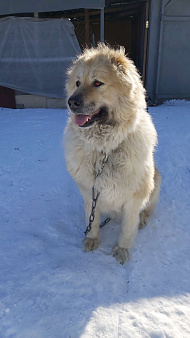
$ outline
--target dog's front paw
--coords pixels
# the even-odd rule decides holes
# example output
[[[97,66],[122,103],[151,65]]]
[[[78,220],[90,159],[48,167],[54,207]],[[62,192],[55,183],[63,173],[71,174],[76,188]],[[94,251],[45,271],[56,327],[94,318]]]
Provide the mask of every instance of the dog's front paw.
[[[90,251],[91,251],[97,248],[98,246],[98,238],[93,239],[91,238],[85,238],[82,243],[83,245],[83,251],[87,252]]]
[[[122,248],[117,245],[113,248],[113,257],[115,257],[115,258],[119,263],[123,265],[129,258],[129,251],[128,249]]]

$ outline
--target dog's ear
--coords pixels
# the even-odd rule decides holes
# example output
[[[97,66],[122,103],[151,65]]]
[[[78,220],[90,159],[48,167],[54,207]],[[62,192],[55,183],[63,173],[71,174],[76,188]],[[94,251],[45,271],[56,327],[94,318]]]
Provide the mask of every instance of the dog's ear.
[[[138,76],[134,65],[132,61],[126,57],[124,47],[120,47],[119,49],[115,51],[115,52],[112,56],[111,62],[116,66],[119,71],[124,77],[126,82],[133,92],[134,92],[136,88],[135,77]],[[130,68],[129,66],[130,64]]]
[[[125,48],[123,47],[118,48],[120,49],[114,50],[114,54],[113,52],[111,59],[111,63],[115,65],[116,67],[117,65],[118,70],[125,74],[126,76],[126,63]]]

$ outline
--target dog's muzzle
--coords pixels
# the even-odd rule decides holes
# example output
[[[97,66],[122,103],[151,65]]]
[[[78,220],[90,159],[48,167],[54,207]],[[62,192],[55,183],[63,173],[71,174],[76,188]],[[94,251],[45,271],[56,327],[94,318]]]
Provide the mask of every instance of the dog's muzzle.
[[[68,99],[68,103],[69,107],[71,110],[72,111],[77,113],[77,111],[81,109],[83,106],[83,97],[80,93],[80,95],[76,95],[72,96]]]

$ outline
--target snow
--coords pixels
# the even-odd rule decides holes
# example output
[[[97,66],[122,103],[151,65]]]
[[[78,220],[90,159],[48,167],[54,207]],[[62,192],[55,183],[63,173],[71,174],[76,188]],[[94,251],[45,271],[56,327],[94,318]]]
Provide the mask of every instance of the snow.
[[[81,242],[84,236],[85,222],[83,203],[78,188],[67,172],[65,166],[62,147],[62,134],[67,118],[66,110],[41,109],[21,110],[0,109],[0,268],[0,337],[36,338],[103,337],[109,338],[124,337],[136,338],[141,337],[170,337],[175,338],[190,337],[190,220],[190,102],[173,100],[157,107],[149,108],[158,132],[159,142],[155,156],[157,166],[162,176],[162,186],[160,200],[154,215],[149,221],[148,226],[139,232],[131,252],[131,260],[121,267],[112,256],[111,249],[117,238],[120,226],[111,222],[100,230],[101,243],[99,248],[93,252],[85,253],[81,251]]]

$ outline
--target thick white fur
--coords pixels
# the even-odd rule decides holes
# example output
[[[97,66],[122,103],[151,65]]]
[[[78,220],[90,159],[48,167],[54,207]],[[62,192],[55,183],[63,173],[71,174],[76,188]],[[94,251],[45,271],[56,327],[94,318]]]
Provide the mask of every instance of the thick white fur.
[[[161,178],[154,164],[153,153],[158,138],[150,116],[146,111],[145,92],[138,73],[132,61],[125,56],[122,48],[115,50],[100,44],[97,48],[87,49],[76,61],[68,72],[67,91],[68,98],[82,91],[84,98],[84,107],[86,114],[92,114],[102,106],[106,106],[108,111],[108,123],[102,124],[95,122],[91,127],[81,128],[74,123],[74,115],[71,111],[64,135],[65,157],[68,171],[78,184],[85,203],[86,219],[88,225],[92,202],[91,191],[95,181],[95,174],[101,167],[104,156],[107,154],[108,160],[101,175],[96,179],[96,187],[100,194],[95,213],[95,219],[91,229],[83,243],[84,250],[89,251],[98,247],[98,238],[100,219],[100,213],[121,216],[121,232],[118,242],[113,250],[113,255],[122,265],[129,257],[129,251],[137,232],[139,226],[144,226],[147,218],[154,208],[158,200]],[[95,79],[105,84],[96,89],[91,85]],[[80,81],[80,88],[76,87],[76,81]]]

